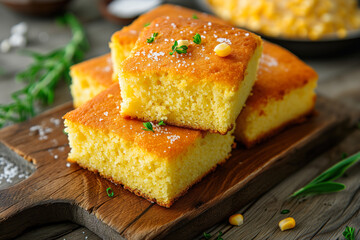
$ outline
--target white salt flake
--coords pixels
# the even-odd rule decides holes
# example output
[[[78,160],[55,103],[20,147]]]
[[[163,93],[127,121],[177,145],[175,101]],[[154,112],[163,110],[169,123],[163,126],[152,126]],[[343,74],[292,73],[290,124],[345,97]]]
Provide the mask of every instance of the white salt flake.
[[[226,38],[219,38],[218,37],[217,42],[223,43],[224,42],[230,45],[232,44],[230,40]]]
[[[61,121],[60,119],[55,118],[51,117],[53,118],[50,118],[50,122],[52,123],[57,127],[60,125]]]
[[[44,140],[48,139],[48,138],[47,134],[51,133],[53,130],[50,128],[45,128],[40,125],[33,125],[35,126],[31,126],[29,130],[31,132],[30,135],[31,135],[35,132],[37,132],[39,136],[38,140]]]
[[[15,177],[16,177],[19,179],[25,179],[29,177],[31,173],[22,171],[17,165],[9,161],[9,160],[2,156],[0,156],[0,184],[3,182],[12,183]]]

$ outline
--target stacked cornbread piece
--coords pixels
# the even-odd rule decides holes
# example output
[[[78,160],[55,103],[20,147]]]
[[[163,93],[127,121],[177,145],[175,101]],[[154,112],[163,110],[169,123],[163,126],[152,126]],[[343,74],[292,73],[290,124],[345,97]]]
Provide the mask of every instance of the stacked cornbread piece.
[[[234,141],[232,134],[235,126],[236,138],[249,147],[286,126],[302,118],[313,109],[315,97],[316,73],[289,52],[275,45],[261,41],[256,35],[231,27],[224,22],[211,16],[172,5],[164,5],[142,16],[131,25],[114,34],[111,41],[111,62],[109,54],[73,66],[71,73],[73,79],[72,92],[76,109],[64,116],[71,148],[68,159],[115,182],[123,184],[125,188],[162,206],[168,207],[192,185],[201,180],[204,176],[229,157]],[[217,56],[212,49],[223,41],[231,45],[231,54],[226,57]],[[175,41],[188,40],[187,53],[177,53],[172,47]],[[201,43],[195,43],[192,38],[198,33],[201,37]],[[261,57],[258,70],[257,63],[261,54],[262,44],[265,52]],[[118,83],[120,79],[121,91]]]

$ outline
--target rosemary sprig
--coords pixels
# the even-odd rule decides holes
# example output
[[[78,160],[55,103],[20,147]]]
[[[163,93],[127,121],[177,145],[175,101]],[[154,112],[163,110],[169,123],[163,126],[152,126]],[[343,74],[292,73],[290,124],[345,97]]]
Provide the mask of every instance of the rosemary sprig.
[[[70,66],[82,60],[85,52],[88,48],[88,42],[83,28],[73,14],[66,14],[58,20],[62,23],[70,27],[73,35],[69,43],[65,46],[59,49],[57,49],[47,54],[43,54],[27,51],[26,54],[30,55],[34,61],[27,69],[16,76],[17,80],[26,83],[24,88],[11,94],[13,102],[6,105],[0,105],[0,127],[2,127],[6,124],[12,122],[20,122],[36,115],[35,106],[38,102],[48,105],[54,102],[54,94],[57,83],[62,79],[66,79],[68,83],[70,82],[69,69]]]
[[[305,186],[292,194],[291,197],[301,197],[320,194],[336,192],[345,189],[346,185],[339,183],[333,181],[337,179],[343,175],[349,167],[350,167],[360,160],[360,152],[359,152],[339,162],[325,171]]]

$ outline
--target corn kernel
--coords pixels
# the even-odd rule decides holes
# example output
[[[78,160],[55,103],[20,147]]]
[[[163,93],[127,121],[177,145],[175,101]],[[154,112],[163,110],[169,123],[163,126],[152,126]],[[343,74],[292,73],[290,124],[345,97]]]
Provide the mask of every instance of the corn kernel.
[[[289,218],[286,218],[280,221],[279,224],[280,230],[283,231],[294,228],[296,224],[295,219],[291,217],[287,217]]]
[[[229,223],[232,225],[239,226],[243,224],[243,215],[239,214],[235,214],[229,217]]]
[[[184,46],[182,45],[189,46],[189,41],[187,40],[177,40],[178,44],[178,46]]]
[[[217,45],[214,49],[215,54],[221,57],[225,57],[229,55],[231,52],[231,48],[228,44],[224,43],[221,43]]]

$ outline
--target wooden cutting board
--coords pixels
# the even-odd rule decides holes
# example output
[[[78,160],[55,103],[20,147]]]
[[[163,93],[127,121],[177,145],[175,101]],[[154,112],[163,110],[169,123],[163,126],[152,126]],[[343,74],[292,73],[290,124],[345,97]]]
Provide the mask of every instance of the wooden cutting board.
[[[120,186],[103,179],[98,175],[85,170],[73,163],[69,168],[66,161],[69,150],[67,137],[63,132],[63,123],[58,121],[64,114],[72,109],[71,103],[59,107],[44,113],[28,122],[8,127],[0,130],[0,152],[8,158],[17,158],[16,154],[33,163],[37,169],[29,178],[9,188],[0,191],[0,239],[12,238],[31,226],[44,223],[68,220],[85,226],[103,238],[108,239],[188,239],[197,235],[214,224],[226,218],[231,214],[262,194],[327,148],[342,138],[353,123],[347,110],[331,101],[320,97],[316,107],[317,113],[304,123],[290,128],[273,138],[251,149],[245,149],[239,145],[233,152],[232,157],[215,171],[193,187],[169,209],[160,207],[125,190]],[[106,190],[110,186],[116,194],[111,198],[107,196]],[[42,135],[35,129],[51,129]],[[12,153],[8,148],[16,153]]]

